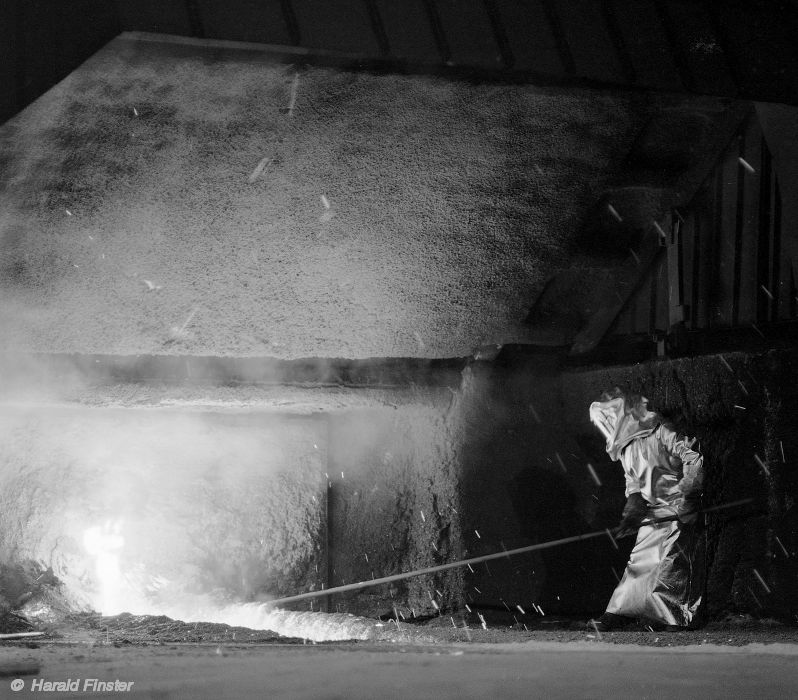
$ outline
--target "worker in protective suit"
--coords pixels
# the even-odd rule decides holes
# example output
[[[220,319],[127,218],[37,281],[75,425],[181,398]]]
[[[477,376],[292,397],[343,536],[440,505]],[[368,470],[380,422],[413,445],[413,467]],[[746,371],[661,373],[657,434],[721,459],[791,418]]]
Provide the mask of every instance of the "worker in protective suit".
[[[666,427],[660,415],[649,410],[645,398],[625,394],[617,389],[590,405],[590,419],[606,437],[606,450],[613,460],[620,461],[625,473],[627,501],[615,536],[619,538],[637,533],[636,541],[623,576],[615,590],[603,615],[590,623],[601,631],[622,627],[634,619],[668,628],[684,628],[693,622],[701,600],[701,571],[693,571],[701,541],[696,529],[703,474],[703,457],[692,448],[694,442]]]

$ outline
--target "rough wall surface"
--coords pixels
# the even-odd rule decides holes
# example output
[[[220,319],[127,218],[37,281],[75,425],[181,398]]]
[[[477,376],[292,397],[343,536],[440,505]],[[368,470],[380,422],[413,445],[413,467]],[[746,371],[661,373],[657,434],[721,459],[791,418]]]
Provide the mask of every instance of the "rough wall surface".
[[[149,600],[171,600],[181,594],[219,594],[232,600],[251,600],[260,596],[278,596],[320,586],[323,563],[324,500],[326,432],[316,419],[258,415],[182,414],[130,409],[24,409],[3,407],[0,417],[0,562],[38,561],[50,567],[82,603],[133,611]],[[113,579],[112,591],[102,591],[102,571]]]
[[[477,556],[568,537],[606,528],[612,518],[600,506],[601,487],[592,478],[583,452],[562,412],[558,361],[555,355],[542,354],[505,366],[476,363],[466,377],[460,403],[461,426],[459,452],[463,466],[462,491],[462,527],[467,556]],[[615,583],[611,566],[622,567],[624,559],[608,539],[601,538],[476,565],[465,572],[467,601],[500,608],[507,607],[523,621],[518,605],[528,615],[539,615],[533,603],[545,613],[599,615]]]
[[[594,432],[587,419],[587,405],[604,390],[619,385],[645,394],[653,407],[673,422],[678,429],[697,437],[706,463],[705,507],[749,497],[757,499],[753,505],[728,513],[707,516],[707,534],[709,549],[707,596],[709,613],[716,618],[732,611],[763,615],[792,616],[798,609],[798,563],[798,514],[795,507],[798,490],[798,433],[794,422],[798,403],[798,355],[793,351],[772,351],[758,356],[735,353],[566,373],[563,379],[564,413],[588,442]]]
[[[463,552],[460,524],[460,494],[458,488],[461,474],[454,425],[456,421],[451,409],[454,398],[452,391],[442,390],[439,395],[414,406],[398,406],[377,410],[348,411],[330,415],[329,475],[331,484],[332,584],[337,585],[418,569],[461,559]],[[407,617],[427,614],[461,605],[463,598],[463,570],[457,569],[436,574],[421,576],[382,586],[354,596],[335,596],[332,607],[370,615],[393,614],[394,609]]]
[[[0,348],[43,351],[299,357],[462,356],[480,344],[524,339],[523,318],[549,274],[568,261],[580,216],[611,177],[649,116],[662,108],[684,103],[686,98],[583,90],[470,84],[435,78],[384,76],[277,64],[261,54],[118,38],[0,129],[0,326]]]

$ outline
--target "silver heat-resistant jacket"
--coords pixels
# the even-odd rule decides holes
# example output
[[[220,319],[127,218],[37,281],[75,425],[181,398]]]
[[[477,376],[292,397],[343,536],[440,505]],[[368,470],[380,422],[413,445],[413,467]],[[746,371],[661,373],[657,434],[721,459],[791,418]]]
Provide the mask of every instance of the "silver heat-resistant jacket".
[[[652,515],[659,517],[664,514],[686,514],[696,509],[702,489],[703,473],[703,457],[692,448],[693,442],[675,432],[660,422],[658,414],[651,412],[636,415],[628,410],[622,397],[606,401],[593,403],[590,407],[590,417],[607,439],[607,451],[611,458],[620,461],[624,469],[626,484],[625,497],[638,492],[655,511]]]
[[[701,602],[700,540],[694,527],[683,522],[692,520],[688,515],[697,508],[702,485],[703,457],[692,448],[692,443],[663,424],[658,414],[648,411],[644,401],[632,407],[623,397],[591,404],[590,418],[607,439],[607,451],[611,458],[622,463],[626,480],[626,497],[639,492],[648,505],[648,521],[641,525],[625,571],[607,606],[607,612],[682,627],[691,624]],[[680,520],[650,521],[674,515]]]

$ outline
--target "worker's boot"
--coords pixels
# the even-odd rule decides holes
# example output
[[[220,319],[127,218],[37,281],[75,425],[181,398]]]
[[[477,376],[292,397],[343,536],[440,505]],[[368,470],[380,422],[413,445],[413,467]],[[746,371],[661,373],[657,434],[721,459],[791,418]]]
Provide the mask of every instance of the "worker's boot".
[[[622,629],[632,622],[632,618],[606,612],[598,618],[588,622],[588,628],[592,628],[598,632],[605,632]]]

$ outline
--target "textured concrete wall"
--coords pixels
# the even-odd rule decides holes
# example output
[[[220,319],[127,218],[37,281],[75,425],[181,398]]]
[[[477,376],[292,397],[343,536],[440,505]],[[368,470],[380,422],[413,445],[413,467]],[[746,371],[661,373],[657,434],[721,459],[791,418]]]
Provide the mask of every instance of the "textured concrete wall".
[[[562,411],[558,357],[541,353],[501,366],[478,363],[466,377],[461,402],[461,443],[464,546],[471,557],[604,529],[609,523],[607,513],[600,508],[601,489],[586,466],[588,461]],[[474,571],[465,571],[467,601],[503,608],[507,606],[523,622],[518,605],[528,614],[536,615],[532,602],[548,613],[597,615],[603,608],[615,582],[611,567],[619,568],[624,562],[609,540],[599,539],[473,566]]]
[[[579,219],[612,177],[649,115],[687,98],[582,90],[470,84],[437,78],[379,75],[278,64],[259,53],[117,39],[0,129],[0,323],[4,327],[0,349],[130,354],[267,355],[282,357],[461,356],[481,344],[524,339],[523,318],[549,274],[568,261]]]
[[[587,405],[603,390],[620,384],[649,397],[652,406],[673,422],[678,429],[697,437],[706,463],[705,506],[712,506],[751,496],[758,500],[755,505],[729,514],[709,515],[707,533],[710,556],[707,593],[710,614],[717,617],[732,611],[763,615],[792,615],[798,608],[795,581],[798,574],[798,519],[796,515],[798,436],[794,420],[798,406],[798,359],[793,351],[772,351],[758,356],[735,353],[566,373],[563,379],[564,413],[588,442],[594,432],[587,418]]]
[[[415,405],[343,412],[330,416],[330,467],[332,523],[331,527],[333,580],[335,585],[413,570],[461,559],[463,552],[459,513],[461,509],[459,486],[461,474],[454,423],[456,416],[450,409],[455,396],[452,391],[444,390]],[[332,606],[367,614],[391,614],[394,606],[406,616],[435,613],[436,609],[457,607],[463,600],[463,570],[457,570],[422,576],[371,589],[355,596],[335,597]]]

